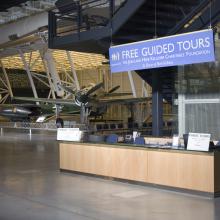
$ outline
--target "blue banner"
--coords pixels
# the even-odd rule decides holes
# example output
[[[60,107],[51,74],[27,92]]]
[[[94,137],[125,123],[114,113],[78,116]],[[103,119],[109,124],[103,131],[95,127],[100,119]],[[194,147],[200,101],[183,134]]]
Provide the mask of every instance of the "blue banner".
[[[213,31],[210,29],[206,30],[177,35],[161,38],[127,44],[116,46],[111,47],[109,50],[111,72],[119,72],[135,70],[148,69],[163,67],[182,65],[207,62],[211,62],[215,61],[214,44],[214,40]]]

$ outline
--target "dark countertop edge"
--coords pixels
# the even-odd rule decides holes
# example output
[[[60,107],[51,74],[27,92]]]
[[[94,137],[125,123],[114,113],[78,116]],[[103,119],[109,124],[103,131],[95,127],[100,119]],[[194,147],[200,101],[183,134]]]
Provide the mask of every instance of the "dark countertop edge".
[[[141,150],[158,151],[165,152],[178,153],[189,154],[193,154],[202,155],[213,156],[216,152],[220,152],[218,150],[210,151],[207,152],[203,151],[193,151],[180,148],[182,149],[180,149],[166,148],[142,146],[141,145],[123,144],[119,143],[117,144],[101,143],[83,142],[65,141],[57,141],[60,143],[70,144],[85,145],[92,145],[98,147],[104,147],[119,148],[137,150],[137,149]]]

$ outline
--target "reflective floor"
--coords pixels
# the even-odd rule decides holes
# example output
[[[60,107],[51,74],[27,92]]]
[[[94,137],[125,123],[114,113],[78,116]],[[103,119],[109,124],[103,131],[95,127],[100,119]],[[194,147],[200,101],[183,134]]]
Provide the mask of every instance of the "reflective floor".
[[[55,139],[55,134],[42,131],[37,134],[28,135],[28,132],[23,132],[7,131],[0,138],[0,220],[65,220],[69,219],[73,220],[87,220],[91,219],[110,220],[118,219],[153,220],[209,220],[220,219],[220,199],[214,199],[171,192],[150,187],[135,185],[85,176],[61,173],[59,171],[59,166],[58,145]]]

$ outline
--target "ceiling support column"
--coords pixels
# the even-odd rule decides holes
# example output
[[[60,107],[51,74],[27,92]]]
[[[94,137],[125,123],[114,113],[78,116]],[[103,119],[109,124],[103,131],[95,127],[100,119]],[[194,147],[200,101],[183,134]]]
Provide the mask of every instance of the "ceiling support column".
[[[30,84],[31,84],[32,91],[34,95],[34,98],[38,98],[38,96],[34,82],[32,76],[29,65],[28,64],[23,53],[21,49],[18,49],[20,54],[20,56],[22,60],[24,66],[28,76]]]
[[[68,60],[70,64],[71,70],[73,75],[74,83],[75,86],[77,91],[81,90],[80,89],[78,78],[74,67],[73,59],[72,59],[70,51],[66,51]]]
[[[42,61],[45,71],[47,75],[48,81],[50,87],[50,91],[53,99],[56,99],[55,91],[53,90],[55,90],[53,85],[49,71],[47,65],[46,61],[44,60],[42,51],[39,50],[39,52],[41,56]],[[48,99],[50,97],[50,93],[49,95]]]
[[[163,83],[160,75],[161,73],[155,71],[155,72],[152,73],[152,135],[155,136],[162,136],[163,124],[163,104],[162,87],[162,83]]]
[[[62,83],[61,82],[60,77],[56,69],[56,65],[51,51],[50,49],[47,49],[44,53],[42,57],[45,62],[47,63],[48,71],[49,71],[52,82],[57,95],[57,96],[62,97],[64,96],[64,92],[62,88],[58,86]]]
[[[136,99],[137,95],[134,83],[133,77],[131,71],[128,71],[128,75],[131,87],[132,93],[133,93],[133,97],[135,97]]]

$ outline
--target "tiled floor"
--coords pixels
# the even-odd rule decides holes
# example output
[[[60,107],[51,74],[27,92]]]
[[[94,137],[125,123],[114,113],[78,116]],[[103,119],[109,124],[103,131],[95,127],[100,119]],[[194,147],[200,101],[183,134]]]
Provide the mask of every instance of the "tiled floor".
[[[96,219],[105,220],[131,219],[140,220],[220,220],[220,199],[214,199],[171,192],[150,187],[134,185],[79,175],[67,174],[59,172],[59,164],[58,145],[55,139],[55,134],[46,132],[34,134],[30,137],[27,132],[6,131],[0,138],[0,220],[68,220],[66,219],[82,220]]]

